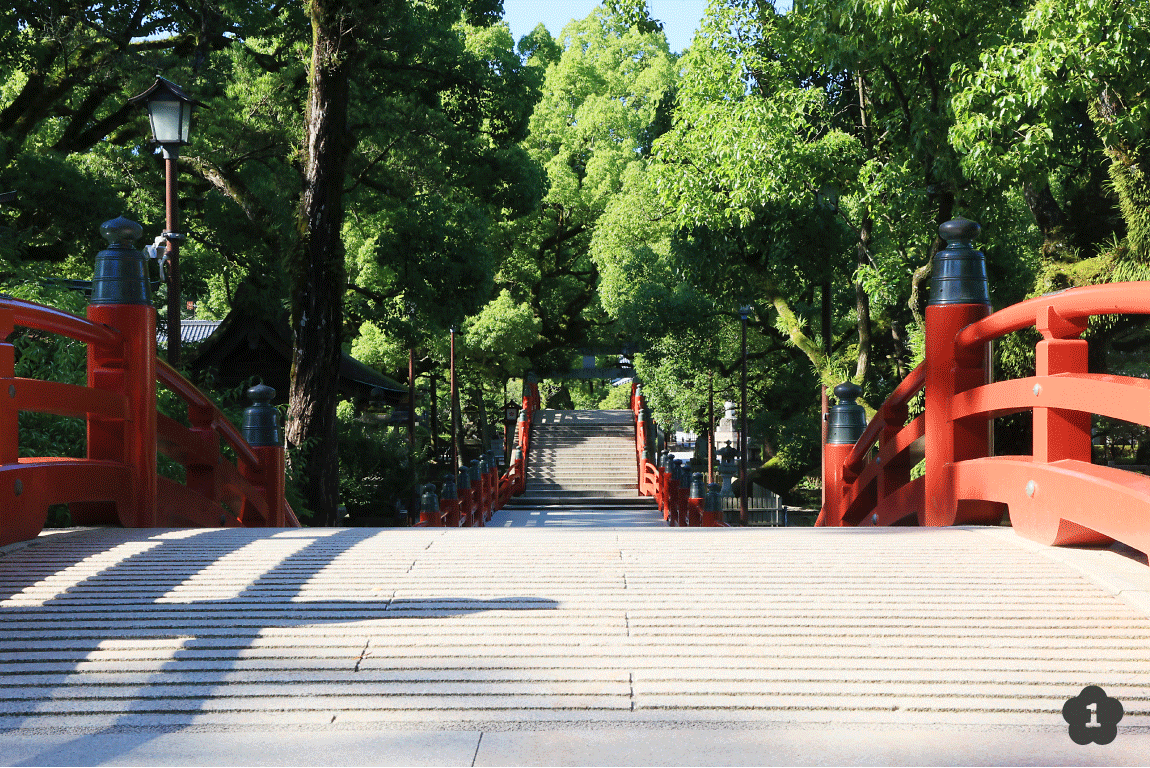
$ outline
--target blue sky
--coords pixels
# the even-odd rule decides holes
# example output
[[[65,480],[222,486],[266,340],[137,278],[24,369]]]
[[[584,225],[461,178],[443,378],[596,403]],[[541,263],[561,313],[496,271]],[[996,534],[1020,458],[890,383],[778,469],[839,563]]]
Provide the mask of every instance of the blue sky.
[[[557,36],[570,20],[584,18],[599,4],[598,0],[503,0],[504,18],[509,24],[513,38],[517,41],[532,30],[541,21],[553,36]],[[707,0],[647,0],[650,15],[663,23],[671,51],[682,52],[688,46],[704,15],[707,4]]]

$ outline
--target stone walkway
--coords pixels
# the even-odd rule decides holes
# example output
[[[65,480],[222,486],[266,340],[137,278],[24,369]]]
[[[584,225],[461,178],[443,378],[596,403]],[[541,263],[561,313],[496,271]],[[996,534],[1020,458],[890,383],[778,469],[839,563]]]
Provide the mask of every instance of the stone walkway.
[[[1021,540],[1008,529],[681,529],[641,528],[86,530],[50,534],[0,553],[0,764],[41,764],[719,765],[730,764],[1145,764],[1150,741],[1150,568],[1117,552],[1049,549]],[[1100,685],[1126,709],[1114,744],[1078,746],[1067,737],[1061,705],[1088,685]]]

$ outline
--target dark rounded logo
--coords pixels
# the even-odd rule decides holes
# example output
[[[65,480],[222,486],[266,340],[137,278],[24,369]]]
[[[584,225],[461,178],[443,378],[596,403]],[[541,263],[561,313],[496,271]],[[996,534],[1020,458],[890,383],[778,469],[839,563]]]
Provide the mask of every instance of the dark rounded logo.
[[[1111,743],[1117,736],[1117,725],[1124,715],[1123,707],[1117,699],[1107,696],[1101,687],[1091,685],[1084,688],[1079,695],[1068,700],[1063,706],[1062,715],[1069,726],[1069,736],[1076,744],[1085,745],[1091,743],[1102,745]]]

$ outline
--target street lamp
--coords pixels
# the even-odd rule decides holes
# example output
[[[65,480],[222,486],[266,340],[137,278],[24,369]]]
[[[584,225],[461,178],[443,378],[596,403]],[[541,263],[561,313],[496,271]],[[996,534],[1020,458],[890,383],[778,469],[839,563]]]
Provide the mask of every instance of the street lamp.
[[[179,233],[179,213],[177,191],[177,162],[179,155],[179,147],[188,144],[193,107],[205,105],[187,96],[181,87],[157,75],[155,82],[144,92],[127,100],[130,105],[144,105],[147,109],[154,143],[160,146],[165,164],[165,194],[166,230],[162,235],[168,240],[167,257],[168,261],[167,360],[174,367],[179,365],[181,348],[180,312],[181,296],[181,279],[179,267],[179,244],[185,237]]]
[[[753,307],[743,306],[738,309],[741,323],[742,351],[741,409],[740,452],[740,524],[745,526],[749,523],[747,476],[747,460],[748,446],[747,421],[747,322]]]
[[[707,478],[708,485],[714,483],[714,462],[715,440],[714,397],[714,373],[713,369],[709,372],[708,423]]]
[[[452,467],[453,471],[457,471],[459,467],[459,456],[457,436],[456,396],[457,398],[455,367],[455,337],[457,330],[453,324],[450,328],[450,382],[449,405],[451,417],[451,445]]]
[[[833,272],[830,258],[827,262],[828,271],[821,286],[821,321],[824,357],[829,365],[833,346],[831,294]],[[829,242],[831,233],[829,224],[824,224],[829,216],[831,220],[838,211],[839,192],[836,186],[826,185],[815,192],[815,208],[824,229],[823,234]],[[827,442],[829,403],[827,386],[824,382],[820,388],[820,457],[825,456],[825,447]],[[825,487],[823,491],[825,505]]]

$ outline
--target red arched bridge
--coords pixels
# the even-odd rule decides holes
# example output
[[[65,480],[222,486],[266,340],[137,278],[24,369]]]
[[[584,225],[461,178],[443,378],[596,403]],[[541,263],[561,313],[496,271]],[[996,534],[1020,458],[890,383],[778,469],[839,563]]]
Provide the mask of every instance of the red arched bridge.
[[[346,745],[364,728],[399,733],[375,762],[706,762],[810,762],[813,753],[838,763],[1063,762],[1082,759],[1066,729],[1087,686],[1098,686],[1124,709],[1112,754],[1119,761],[1142,760],[1150,743],[1150,479],[1090,461],[1091,413],[1150,426],[1146,380],[1088,373],[1084,328],[1094,314],[1150,312],[1150,283],[1122,283],[1065,291],[990,313],[976,224],[945,224],[926,317],[927,357],[866,423],[851,386],[838,386],[825,451],[825,501],[816,528],[726,530],[719,501],[688,473],[654,457],[653,427],[638,391],[621,417],[634,427],[634,496],[654,499],[601,525],[550,526],[538,509],[507,506],[526,489],[535,426],[553,423],[588,441],[568,420],[540,412],[537,388],[528,387],[507,472],[481,460],[438,490],[426,487],[416,529],[303,529],[284,499],[283,447],[270,394],[258,388],[238,430],[191,384],[155,358],[155,313],[148,300],[138,225],[109,221],[86,319],[26,301],[0,297],[0,753],[2,762],[163,762],[165,747],[202,757],[203,735],[275,762],[266,729],[283,728],[283,762],[297,763],[316,736]],[[15,378],[11,335],[17,325],[74,339],[88,345],[87,386]],[[17,439],[20,410],[77,417],[88,424],[83,458],[23,456]],[[991,383],[987,348],[993,339],[1032,326],[1040,333],[1035,377]],[[990,420],[1022,410],[1034,412],[1034,452],[1024,456],[993,455]],[[186,420],[158,415],[156,386],[166,387],[188,405]],[[41,532],[51,504],[68,504],[79,529]],[[185,467],[184,483],[157,476],[157,452]],[[926,409],[910,419],[911,400],[922,390]],[[996,524],[1008,510],[1013,529]]]

